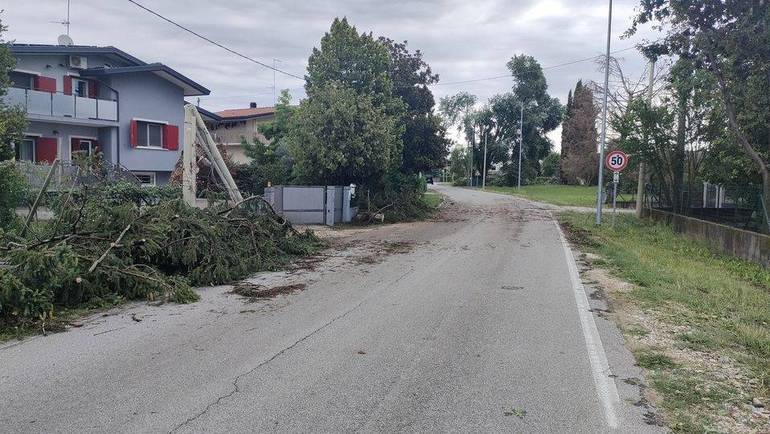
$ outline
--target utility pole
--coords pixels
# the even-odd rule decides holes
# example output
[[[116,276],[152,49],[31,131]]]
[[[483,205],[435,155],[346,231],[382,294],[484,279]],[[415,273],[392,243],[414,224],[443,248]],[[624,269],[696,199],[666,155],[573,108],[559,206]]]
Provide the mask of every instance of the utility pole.
[[[518,157],[518,174],[517,189],[521,189],[521,173],[523,141],[523,122],[524,104],[522,101],[520,111],[520,124],[519,135],[520,139]]]
[[[638,170],[638,181],[636,197],[636,214],[638,218],[642,218],[643,204],[643,198],[646,178],[644,162],[640,159]],[[652,106],[653,94],[654,74],[655,62],[654,58],[650,58],[649,63],[648,80],[649,78],[647,100],[650,107]]]
[[[486,174],[487,162],[487,142],[488,134],[489,133],[485,132],[484,139],[484,156],[483,160],[482,177],[482,190],[485,189]]]
[[[606,143],[607,115],[610,59],[612,19],[612,0],[609,0],[609,10],[605,67],[604,90],[602,116],[602,125],[600,145],[600,152],[598,164],[598,180],[597,197],[596,220],[597,225],[601,224],[603,200],[603,176],[604,154]]]
[[[473,187],[473,183],[474,173],[473,165],[475,133],[475,129],[472,133],[470,144],[470,186]]]
[[[277,106],[277,97],[276,78],[276,62],[281,62],[279,59],[273,58],[273,85],[274,103],[273,107]]]

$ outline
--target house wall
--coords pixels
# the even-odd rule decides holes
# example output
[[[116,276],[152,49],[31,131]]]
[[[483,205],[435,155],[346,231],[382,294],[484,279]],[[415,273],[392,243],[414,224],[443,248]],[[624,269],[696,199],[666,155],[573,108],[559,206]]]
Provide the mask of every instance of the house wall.
[[[66,75],[79,75],[77,69],[72,69],[68,67],[69,59],[66,55],[25,55],[16,55],[16,64],[15,69],[23,71],[36,73],[42,76],[56,78],[56,88],[58,92],[64,92],[64,82],[63,77]],[[93,55],[95,56],[86,56],[89,68],[104,66],[107,64],[114,67],[121,66],[127,66],[127,64],[109,59],[103,56]]]
[[[118,139],[120,151],[120,163],[129,170],[140,171],[171,171],[176,164],[184,144],[184,98],[183,89],[172,84],[150,73],[137,73],[111,76],[110,85],[119,92],[120,106],[119,132]],[[129,138],[131,120],[135,118],[163,122],[179,127],[179,150],[175,151],[163,149],[151,149],[131,148]]]
[[[227,145],[227,150],[230,155],[233,162],[240,164],[247,164],[252,160],[245,154],[241,139],[245,138],[249,141],[258,140],[265,144],[269,143],[268,139],[258,131],[258,126],[275,120],[273,115],[247,120],[243,124],[233,127],[225,128],[223,122],[216,126],[208,125],[213,138],[218,143],[222,143]]]
[[[100,130],[115,130],[115,128],[102,128],[74,125],[41,122],[31,121],[23,132],[34,136],[39,135],[43,137],[56,137],[59,142],[57,155],[59,159],[67,160],[71,159],[70,136],[89,137],[96,137],[100,144],[105,147],[112,146],[109,141],[110,133],[109,131],[102,133]],[[103,136],[104,140],[100,140]]]

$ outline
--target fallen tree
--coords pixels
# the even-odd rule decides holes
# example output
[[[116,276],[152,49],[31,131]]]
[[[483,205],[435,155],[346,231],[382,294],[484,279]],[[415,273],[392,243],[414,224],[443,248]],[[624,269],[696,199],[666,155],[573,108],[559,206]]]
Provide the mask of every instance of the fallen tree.
[[[189,207],[179,198],[170,198],[167,191],[148,198],[139,186],[113,183],[96,187],[85,186],[53,203],[56,219],[37,226],[24,237],[12,233],[0,234],[0,325],[8,325],[51,320],[55,306],[74,306],[108,297],[189,302],[198,299],[191,286],[220,284],[235,281],[257,271],[272,270],[286,264],[293,256],[307,254],[319,248],[321,243],[311,232],[299,233],[259,198],[249,198],[231,207],[224,205],[205,210]]]

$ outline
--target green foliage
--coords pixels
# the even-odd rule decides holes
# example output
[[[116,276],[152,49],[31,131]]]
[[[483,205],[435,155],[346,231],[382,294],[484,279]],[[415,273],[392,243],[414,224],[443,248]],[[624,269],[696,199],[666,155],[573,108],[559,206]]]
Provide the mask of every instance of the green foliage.
[[[573,95],[570,91],[568,106],[562,126],[562,158],[560,170],[561,179],[566,183],[590,185],[596,183],[598,159],[597,152],[598,135],[596,127],[596,121],[599,111],[594,99],[593,91],[578,81]]]
[[[397,125],[398,119],[387,114],[384,109],[376,105],[372,97],[359,94],[351,89],[331,84],[325,87],[314,89],[314,96],[304,101],[300,106],[294,119],[290,135],[290,150],[295,159],[294,174],[301,182],[329,185],[347,185],[351,183],[374,186],[380,184],[388,171],[399,167],[400,157],[400,132]]]
[[[10,82],[9,74],[15,66],[16,62],[11,52],[7,41],[3,40],[3,34],[8,30],[0,18],[0,161],[12,159],[14,156],[13,143],[21,140],[23,131],[26,125],[26,117],[23,108],[19,107],[7,106],[2,99],[6,95]],[[0,178],[0,190],[4,190],[3,178]]]
[[[17,170],[13,162],[9,161],[0,161],[0,230],[4,229],[8,229],[14,226],[18,219],[15,213],[15,208],[20,205],[26,194],[26,181]]]
[[[666,32],[666,37],[651,45],[646,51],[654,55],[671,54],[692,62],[695,68],[709,71],[715,85],[729,132],[728,138],[736,143],[743,153],[750,159],[762,178],[765,200],[770,205],[770,143],[767,139],[770,135],[770,101],[767,97],[768,69],[770,62],[770,52],[767,48],[770,44],[770,4],[764,1],[708,2],[707,7],[693,7],[693,2],[688,0],[643,0],[628,34],[634,34],[641,25],[650,24]]]
[[[468,148],[459,147],[455,147],[451,150],[449,161],[450,178],[454,184],[454,182],[459,182],[459,185],[466,185],[470,176],[469,172],[470,166],[470,154]]]
[[[55,207],[56,215],[52,224],[40,227],[26,239],[10,233],[4,236],[0,261],[8,265],[0,270],[0,279],[4,284],[0,293],[0,324],[11,325],[50,317],[53,306],[76,306],[91,301],[120,297],[128,299],[162,299],[187,303],[198,298],[191,285],[209,285],[230,282],[257,271],[275,269],[297,254],[306,254],[322,246],[312,233],[298,234],[283,219],[268,212],[255,213],[247,204],[231,211],[212,208],[205,210],[189,207],[178,199],[168,199],[179,194],[163,191],[144,195],[123,184],[107,184],[97,188],[88,188],[74,194]]]
[[[549,179],[553,179],[555,178],[558,180],[559,171],[561,159],[561,154],[556,152],[550,152],[543,160],[541,164],[542,176]]]
[[[438,82],[438,75],[433,74],[430,67],[423,59],[421,51],[409,52],[406,42],[399,43],[382,36],[379,40],[388,50],[391,57],[391,68],[389,73],[393,84],[393,93],[404,103],[405,109],[401,121],[403,128],[402,143],[403,141],[402,171],[409,173],[424,172],[443,167],[450,142],[446,137],[446,131],[439,117],[432,113],[435,102],[433,95],[428,86]]]

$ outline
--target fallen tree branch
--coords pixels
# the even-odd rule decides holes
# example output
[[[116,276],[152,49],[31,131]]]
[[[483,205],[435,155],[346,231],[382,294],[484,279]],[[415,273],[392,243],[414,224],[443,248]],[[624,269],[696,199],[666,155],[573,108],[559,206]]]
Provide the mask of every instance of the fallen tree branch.
[[[119,244],[124,236],[128,231],[131,227],[131,223],[125,227],[116,240],[112,242],[102,255],[95,261],[93,262],[88,271],[88,273],[93,272],[98,265],[105,259],[111,250]]]

